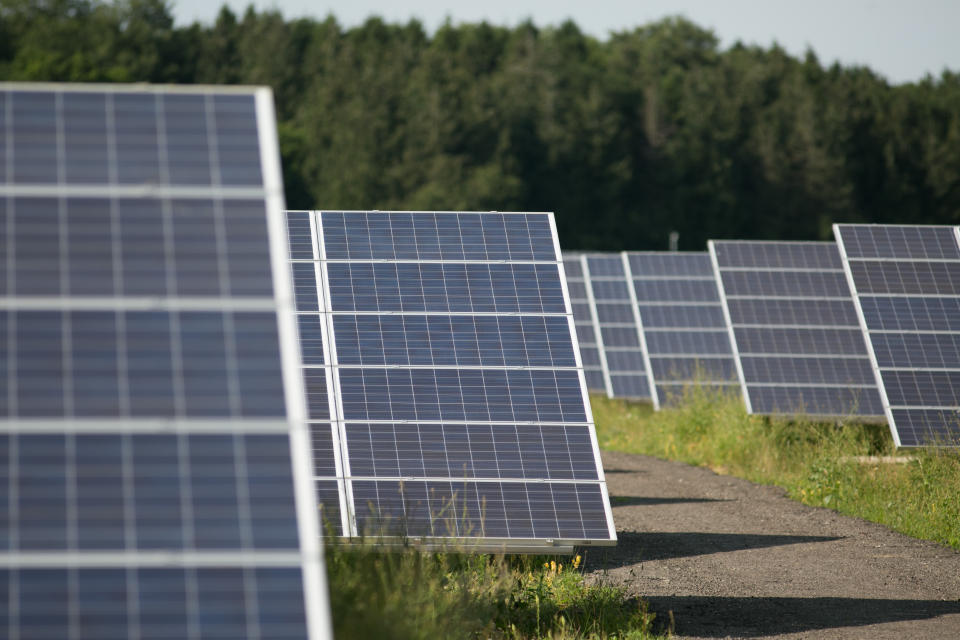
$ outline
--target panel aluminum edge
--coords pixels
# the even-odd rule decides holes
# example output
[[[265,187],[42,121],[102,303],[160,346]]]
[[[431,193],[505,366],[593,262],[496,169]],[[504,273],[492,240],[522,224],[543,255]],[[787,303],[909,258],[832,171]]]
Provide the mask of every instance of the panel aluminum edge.
[[[734,361],[747,413],[753,414],[752,406],[749,395],[748,387],[745,381],[745,377],[728,304],[727,298],[720,271],[714,240],[708,240],[708,249],[724,316],[726,323]]]
[[[254,93],[265,195],[274,292],[277,303],[277,315],[286,406],[290,430],[290,441],[300,548],[303,557],[302,570],[307,630],[311,640],[332,639],[332,627],[326,573],[324,565],[312,461],[310,434],[307,424],[305,391],[296,320],[282,177],[280,171],[281,164],[272,91],[268,88],[257,88]]]

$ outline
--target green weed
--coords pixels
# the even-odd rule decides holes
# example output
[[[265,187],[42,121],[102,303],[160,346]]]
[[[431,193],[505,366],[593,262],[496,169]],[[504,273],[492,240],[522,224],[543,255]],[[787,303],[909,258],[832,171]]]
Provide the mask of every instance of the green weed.
[[[411,547],[388,551],[330,543],[326,554],[335,636],[340,640],[379,638],[402,640],[450,639],[557,640],[643,640],[656,637],[652,631],[654,617],[642,602],[629,598],[622,588],[585,580],[579,556],[572,558],[422,552]]]

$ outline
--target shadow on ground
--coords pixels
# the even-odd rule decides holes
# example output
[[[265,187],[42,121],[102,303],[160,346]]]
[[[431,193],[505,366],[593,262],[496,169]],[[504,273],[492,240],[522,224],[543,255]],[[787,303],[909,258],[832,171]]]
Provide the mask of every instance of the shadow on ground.
[[[619,532],[616,546],[593,549],[588,558],[588,569],[608,569],[635,564],[639,562],[685,557],[786,545],[828,542],[842,539],[834,536],[821,536],[750,534],[695,532]]]
[[[653,497],[631,496],[610,496],[611,507],[628,506],[649,506],[675,504],[700,503],[727,502],[733,501],[726,499],[694,498],[678,497]]]
[[[860,626],[890,622],[924,620],[950,614],[960,614],[960,601],[873,599],[822,597],[810,598],[779,597],[650,596],[645,598],[661,624],[669,619],[669,612],[673,612],[676,634],[706,637],[753,637]]]

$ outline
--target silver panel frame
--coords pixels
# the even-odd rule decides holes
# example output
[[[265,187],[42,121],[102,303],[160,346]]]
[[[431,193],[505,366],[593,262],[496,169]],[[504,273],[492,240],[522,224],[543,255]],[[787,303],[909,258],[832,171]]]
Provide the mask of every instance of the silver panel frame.
[[[498,213],[505,215],[547,215],[554,243],[555,260],[435,260],[327,259],[322,226],[322,214],[328,211],[339,213],[379,213],[372,210],[310,210],[319,275],[319,305],[323,316],[325,360],[329,394],[333,394],[335,402],[330,404],[336,440],[334,447],[339,457],[338,472],[343,474],[339,479],[344,536],[342,542],[349,545],[369,545],[397,548],[412,545],[427,550],[527,553],[572,553],[575,546],[611,546],[616,544],[616,532],[579,348],[554,216],[549,212],[490,212],[392,211],[383,213]],[[597,484],[601,492],[609,539],[468,538],[447,536],[395,537],[378,537],[374,540],[366,540],[360,534],[354,509],[353,481],[463,481],[463,478],[413,477],[377,477],[353,476],[350,467],[346,428],[347,420],[344,413],[337,371],[341,366],[337,360],[334,321],[336,315],[408,315],[461,315],[484,316],[524,315],[567,318],[575,361],[575,368],[512,366],[457,366],[461,369],[521,370],[576,370],[587,422],[579,423],[516,421],[506,422],[498,421],[420,420],[417,424],[482,424],[497,425],[542,424],[587,427],[590,434],[592,452],[597,472],[597,480],[526,480],[495,478],[470,478],[468,482],[585,484]],[[327,268],[329,263],[384,263],[535,264],[556,264],[564,297],[565,311],[560,313],[444,312],[332,311]],[[378,364],[375,368],[434,369],[432,365],[412,365],[400,367]],[[366,424],[381,424],[403,422],[395,420],[361,420]],[[367,368],[362,365],[350,365],[346,368]]]

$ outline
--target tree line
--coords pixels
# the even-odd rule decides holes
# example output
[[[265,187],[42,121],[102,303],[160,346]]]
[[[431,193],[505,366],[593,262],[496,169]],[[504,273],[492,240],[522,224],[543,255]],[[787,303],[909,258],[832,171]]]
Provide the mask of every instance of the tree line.
[[[951,71],[913,83],[893,85],[868,68],[821,64],[812,50],[800,59],[780,49],[737,44],[724,49],[711,31],[677,17],[596,39],[570,22],[543,29],[529,22],[513,28],[485,24],[445,24],[430,35],[420,23],[389,24],[375,18],[348,29],[333,19],[286,19],[278,12],[249,9],[240,17],[223,7],[213,24],[176,25],[166,0],[0,0],[0,80],[268,84],[275,92],[288,205],[292,208],[511,210],[555,211],[565,249],[666,249],[669,231],[679,231],[681,249],[703,249],[707,238],[828,239],[832,222],[960,223],[960,74]]]

